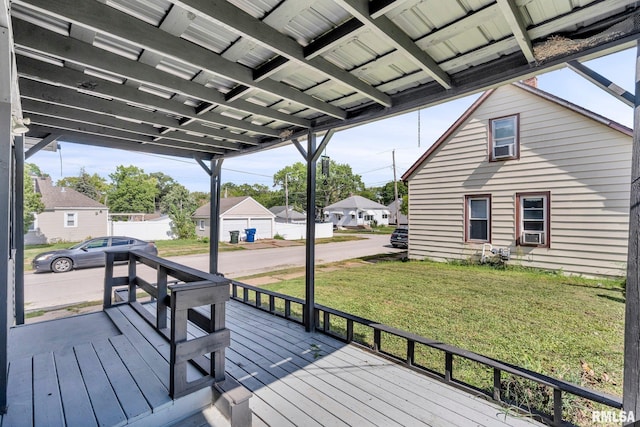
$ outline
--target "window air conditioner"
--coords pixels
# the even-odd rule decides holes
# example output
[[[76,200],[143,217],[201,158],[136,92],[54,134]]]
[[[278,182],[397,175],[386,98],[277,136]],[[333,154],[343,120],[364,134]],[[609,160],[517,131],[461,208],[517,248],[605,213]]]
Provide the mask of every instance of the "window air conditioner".
[[[542,232],[523,232],[521,236],[521,244],[525,245],[529,244],[533,244],[540,245],[545,243],[544,240],[544,233]]]
[[[508,144],[510,145],[496,146],[494,148],[494,159],[509,158],[514,157],[514,144]]]

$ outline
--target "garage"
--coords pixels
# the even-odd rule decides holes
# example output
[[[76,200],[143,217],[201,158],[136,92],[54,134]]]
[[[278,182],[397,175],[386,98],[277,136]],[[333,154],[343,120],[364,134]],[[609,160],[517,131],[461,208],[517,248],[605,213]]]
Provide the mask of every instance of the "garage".
[[[225,242],[230,242],[230,231],[240,231],[240,238],[244,238],[246,228],[256,228],[256,239],[269,239],[273,238],[274,232],[275,215],[262,205],[250,196],[220,198],[220,231],[219,240]],[[208,203],[197,209],[193,216],[196,223],[196,234],[200,237],[208,237],[211,225],[210,218],[210,204]]]

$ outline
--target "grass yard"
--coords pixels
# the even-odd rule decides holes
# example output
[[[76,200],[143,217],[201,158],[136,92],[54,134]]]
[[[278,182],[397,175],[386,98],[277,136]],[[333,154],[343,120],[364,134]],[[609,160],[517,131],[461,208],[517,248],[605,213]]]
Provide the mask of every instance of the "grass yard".
[[[316,303],[331,307],[546,374],[619,396],[622,392],[624,297],[622,281],[593,280],[576,277],[565,277],[557,274],[519,270],[499,270],[484,266],[465,266],[431,262],[417,262],[384,261],[328,271],[318,268],[315,277]],[[461,362],[453,367],[455,376],[481,388],[491,388],[492,374]],[[279,282],[264,288],[298,297],[304,297],[304,278]],[[422,349],[417,363],[443,372],[443,353]],[[404,343],[385,340],[382,348],[404,358],[405,348]],[[590,419],[589,407],[569,416],[575,421]],[[566,397],[566,405],[582,405]],[[365,342],[371,342],[371,337],[362,336]]]

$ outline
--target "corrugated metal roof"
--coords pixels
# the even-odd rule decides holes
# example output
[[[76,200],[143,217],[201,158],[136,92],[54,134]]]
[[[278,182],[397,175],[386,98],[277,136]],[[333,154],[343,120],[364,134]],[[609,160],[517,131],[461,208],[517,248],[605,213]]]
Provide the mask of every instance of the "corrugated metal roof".
[[[37,116],[28,135],[35,138],[58,135],[69,141],[192,157],[194,153],[203,159],[244,154],[283,143],[282,138],[305,138],[309,128],[321,132],[333,128],[343,128],[437,103],[561,66],[565,61],[622,49],[634,42],[640,32],[639,6],[633,0],[530,0],[516,3],[515,11],[494,0],[402,0],[383,2],[356,2],[348,0],[222,0],[210,3],[191,0],[55,0],[13,0],[11,4],[18,71],[25,95],[34,101],[24,114]],[[71,112],[89,110],[118,119],[126,117],[157,131],[157,136],[121,130],[116,134],[112,127],[80,125]],[[47,117],[49,97],[72,107],[64,125]],[[570,49],[543,44],[561,38],[573,43]],[[87,68],[86,81],[78,81],[77,70]],[[149,144],[158,137],[167,142],[162,147]],[[32,58],[58,67],[36,66]],[[83,90],[74,94],[74,85]]]

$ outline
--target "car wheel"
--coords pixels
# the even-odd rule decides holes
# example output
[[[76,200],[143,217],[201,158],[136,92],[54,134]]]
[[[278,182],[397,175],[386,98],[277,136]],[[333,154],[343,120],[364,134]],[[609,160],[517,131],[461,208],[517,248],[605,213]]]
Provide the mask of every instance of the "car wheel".
[[[58,258],[52,263],[51,268],[53,272],[58,273],[66,272],[71,270],[73,266],[71,259],[67,258]]]

